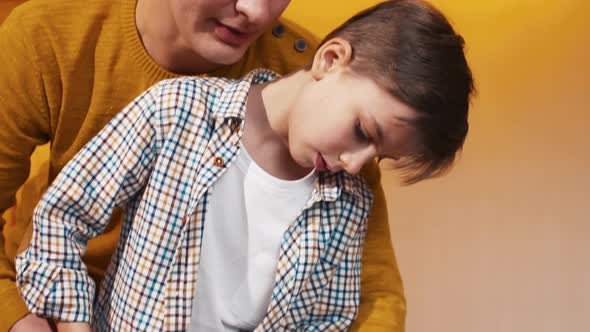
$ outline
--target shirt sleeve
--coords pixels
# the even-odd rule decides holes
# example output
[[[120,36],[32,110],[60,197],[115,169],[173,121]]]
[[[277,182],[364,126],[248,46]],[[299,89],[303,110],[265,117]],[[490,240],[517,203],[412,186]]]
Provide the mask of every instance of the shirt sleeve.
[[[338,226],[333,230],[326,248],[317,265],[315,275],[322,279],[333,271],[326,285],[318,286],[319,294],[306,320],[302,324],[301,329],[307,332],[316,331],[348,331],[351,325],[357,316],[360,300],[363,244],[365,240],[370,207],[372,203],[372,195],[367,189],[360,200],[355,199],[354,207],[346,205],[340,208],[342,212],[341,220]],[[313,275],[308,287],[315,288],[314,284],[320,285],[322,282],[316,283]]]
[[[92,306],[95,293],[95,286],[81,258],[85,251],[88,240],[102,232],[107,225],[113,208],[122,205],[142,191],[149,176],[154,158],[158,133],[157,117],[155,112],[159,107],[159,84],[137,98],[120,113],[67,164],[48,190],[35,210],[33,218],[33,235],[28,249],[16,257],[17,284],[31,313],[61,321],[78,322],[90,322],[92,318]]]
[[[302,329],[307,332],[318,331],[347,331],[357,315],[359,302],[361,270],[361,265],[362,247],[364,239],[364,233],[358,232],[351,242],[343,256],[330,282],[322,291],[314,306],[308,322],[303,324]],[[329,269],[328,265],[325,270]]]

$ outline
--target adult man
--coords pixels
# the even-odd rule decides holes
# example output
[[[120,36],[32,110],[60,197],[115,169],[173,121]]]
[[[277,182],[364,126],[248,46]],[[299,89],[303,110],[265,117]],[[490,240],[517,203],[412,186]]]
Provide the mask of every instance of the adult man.
[[[33,324],[36,331],[50,328],[45,321],[29,314],[14,285],[14,256],[32,217],[32,209],[46,186],[73,155],[124,106],[148,87],[163,79],[184,75],[205,74],[215,76],[238,77],[255,67],[265,67],[284,74],[309,62],[316,44],[311,35],[300,28],[286,21],[275,22],[288,4],[289,0],[121,0],[72,1],[68,0],[32,0],[14,11],[0,27],[0,62],[3,66],[0,82],[0,213],[13,205],[15,193],[28,176],[29,158],[35,146],[50,142],[51,149],[46,178],[37,177],[31,187],[39,190],[26,190],[21,204],[16,208],[14,221],[5,227],[0,258],[0,306],[4,306],[0,329],[17,331]],[[364,170],[365,178],[371,183],[375,196],[363,258],[363,269],[360,313],[355,326],[364,328],[383,327],[384,331],[403,330],[405,303],[389,237],[386,209],[378,169],[375,164]],[[120,227],[120,213],[115,213],[110,226],[104,234],[90,242],[85,258],[90,274],[97,280],[101,279],[118,238]]]

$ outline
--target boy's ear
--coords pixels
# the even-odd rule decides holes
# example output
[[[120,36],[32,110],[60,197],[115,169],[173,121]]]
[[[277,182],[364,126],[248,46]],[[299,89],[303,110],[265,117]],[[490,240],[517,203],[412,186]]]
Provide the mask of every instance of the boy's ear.
[[[311,69],[312,77],[316,80],[320,80],[330,71],[337,68],[343,68],[348,66],[352,60],[352,46],[346,39],[338,38],[333,38],[324,43],[316,52],[313,61]]]

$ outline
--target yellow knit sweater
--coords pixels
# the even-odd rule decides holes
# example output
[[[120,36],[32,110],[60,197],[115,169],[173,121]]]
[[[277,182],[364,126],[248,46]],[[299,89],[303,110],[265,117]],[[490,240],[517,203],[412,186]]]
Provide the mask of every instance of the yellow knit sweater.
[[[15,286],[14,259],[22,239],[28,242],[26,232],[32,218],[32,212],[42,193],[63,167],[111,118],[136,96],[160,80],[179,76],[163,69],[152,60],[144,49],[135,26],[135,0],[32,0],[13,10],[0,27],[0,214],[15,203],[15,193],[28,177],[30,156],[36,145],[51,142],[49,161],[43,173],[33,178],[23,189],[23,202],[16,207],[13,220],[5,223],[0,243],[0,331],[6,331],[28,311]],[[363,174],[374,189],[375,201],[371,214],[363,258],[363,266],[360,314],[352,330],[383,331],[402,331],[405,315],[405,299],[390,240],[385,203],[378,168],[373,164],[363,170]],[[310,33],[282,19],[281,24],[286,27],[284,34],[267,32],[250,48],[242,61],[209,74],[213,76],[238,77],[256,67],[266,67],[283,74],[299,68],[311,59],[316,42]],[[121,225],[121,212],[117,210],[105,233],[90,241],[84,259],[91,276],[97,280],[102,278],[117,242]],[[310,45],[303,53],[293,47],[298,39],[305,39]]]

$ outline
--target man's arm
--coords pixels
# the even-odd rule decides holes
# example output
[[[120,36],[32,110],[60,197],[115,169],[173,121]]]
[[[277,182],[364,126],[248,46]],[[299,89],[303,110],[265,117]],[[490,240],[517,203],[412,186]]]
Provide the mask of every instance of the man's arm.
[[[361,174],[371,188],[373,195],[373,204],[368,223],[368,229],[363,250],[361,284],[361,298],[358,316],[349,331],[366,331],[401,332],[405,331],[406,302],[403,290],[403,286],[391,242],[387,210],[384,192],[381,183],[381,175],[377,162],[373,162],[363,168]]]
[[[37,65],[37,60],[32,49],[26,42],[27,38],[23,35],[25,30],[21,27],[21,18],[17,13],[13,13],[0,27],[0,62],[2,66],[0,78],[0,215],[8,208],[14,205],[16,192],[28,176],[30,165],[30,156],[35,147],[48,141],[49,137],[48,110],[43,95],[43,81]],[[2,313],[0,320],[0,332],[8,331],[14,323],[26,315],[28,311],[15,285],[15,273],[13,261],[7,257],[5,250],[4,231],[0,239],[0,309]],[[0,219],[0,229],[4,229],[5,221]],[[3,5],[2,10],[13,9]]]

